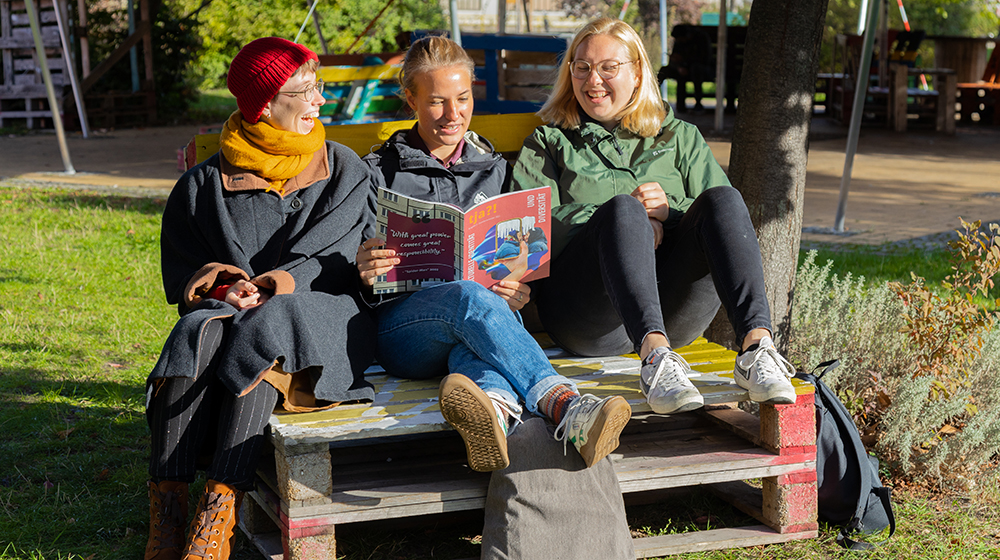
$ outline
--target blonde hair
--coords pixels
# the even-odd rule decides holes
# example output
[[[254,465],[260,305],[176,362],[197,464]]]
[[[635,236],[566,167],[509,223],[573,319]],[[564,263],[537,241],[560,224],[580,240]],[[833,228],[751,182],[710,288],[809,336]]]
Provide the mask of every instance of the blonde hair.
[[[666,112],[650,61],[640,38],[633,28],[622,21],[606,17],[602,17],[592,21],[581,29],[573,39],[560,66],[552,93],[537,114],[542,120],[560,127],[574,129],[580,126],[579,105],[574,94],[570,66],[572,58],[582,42],[594,35],[609,36],[620,42],[626,49],[630,60],[637,60],[639,84],[629,102],[616,117],[623,128],[642,137],[653,137],[659,134]]]
[[[319,69],[320,65],[319,61],[316,59],[309,59],[304,63],[294,72],[290,78],[302,75],[309,72],[315,72]]]
[[[299,67],[289,76],[288,80],[305,74],[311,72],[316,73],[321,65],[317,59],[309,59]],[[275,93],[271,100],[272,102],[277,99],[281,92],[280,91]]]
[[[458,66],[465,68],[468,72],[471,82],[474,78],[475,63],[461,46],[446,37],[436,36],[428,36],[414,42],[408,50],[398,77],[400,85],[400,96],[405,100],[405,91],[417,92],[415,80],[417,76],[443,67]]]

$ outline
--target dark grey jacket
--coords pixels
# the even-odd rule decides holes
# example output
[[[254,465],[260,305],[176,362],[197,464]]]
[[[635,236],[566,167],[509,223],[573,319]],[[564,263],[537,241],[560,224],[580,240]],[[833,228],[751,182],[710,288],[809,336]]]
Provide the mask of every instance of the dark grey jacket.
[[[378,149],[363,158],[373,172],[373,183],[376,188],[385,188],[421,200],[454,204],[466,210],[475,204],[500,194],[510,180],[509,165],[488,141],[471,131],[466,132],[464,150],[458,163],[448,169],[420,148],[423,144],[414,125],[413,129],[397,132]]]
[[[374,390],[362,375],[374,356],[374,324],[364,303],[360,305],[358,275],[354,260],[361,240],[374,235],[374,206],[369,173],[352,150],[329,141],[305,171],[285,184],[285,196],[263,190],[267,184],[251,172],[231,166],[219,153],[187,172],[173,189],[164,212],[161,236],[162,273],[167,302],[178,305],[180,316],[149,378],[196,376],[201,333],[208,320],[224,320],[228,325],[216,375],[235,394],[245,393],[277,361],[287,373],[309,368],[316,381],[315,394],[318,399],[337,401],[374,398]],[[202,297],[215,285],[241,276],[276,294],[260,307],[240,311],[225,302]]]

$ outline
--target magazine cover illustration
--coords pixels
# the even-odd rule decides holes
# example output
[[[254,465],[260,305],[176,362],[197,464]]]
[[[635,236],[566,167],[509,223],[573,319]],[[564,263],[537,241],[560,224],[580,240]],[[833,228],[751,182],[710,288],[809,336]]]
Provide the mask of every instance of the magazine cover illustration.
[[[520,281],[525,282],[547,276],[549,259],[547,228],[537,227],[537,216],[528,216],[502,220],[489,228],[469,256],[470,261],[475,263],[475,267],[466,277],[488,287],[502,280]],[[467,225],[468,246],[474,246],[476,239],[476,232],[483,230],[471,228]]]
[[[489,287],[504,279],[526,281],[548,276],[550,225],[548,203],[550,189],[546,188],[508,193],[486,200],[463,213],[460,208],[449,204],[421,201],[384,189],[379,189],[377,223],[378,236],[386,241],[386,248],[394,249],[401,261],[392,271],[376,279],[374,293],[392,293],[414,291],[436,284],[456,280],[472,280]]]

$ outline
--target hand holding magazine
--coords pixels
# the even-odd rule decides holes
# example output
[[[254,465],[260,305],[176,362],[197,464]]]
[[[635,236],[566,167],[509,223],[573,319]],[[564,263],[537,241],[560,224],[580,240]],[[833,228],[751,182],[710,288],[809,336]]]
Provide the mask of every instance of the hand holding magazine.
[[[415,291],[439,283],[457,280],[473,280],[488,288],[502,280],[526,282],[547,276],[549,267],[549,242],[551,230],[549,209],[550,188],[544,188],[507,193],[488,199],[464,212],[457,206],[414,199],[386,189],[379,189],[377,226],[378,236],[385,240],[385,248],[395,250],[400,263],[386,274],[375,278],[374,292],[383,294]]]

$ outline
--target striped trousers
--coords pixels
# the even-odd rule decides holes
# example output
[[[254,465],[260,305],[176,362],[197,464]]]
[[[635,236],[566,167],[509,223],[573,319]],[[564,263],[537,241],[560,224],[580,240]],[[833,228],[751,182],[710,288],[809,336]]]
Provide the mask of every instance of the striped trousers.
[[[193,482],[198,468],[205,468],[207,478],[230,485],[240,490],[251,490],[268,420],[279,398],[278,390],[263,381],[243,397],[238,397],[225,388],[214,374],[225,335],[223,321],[212,321],[207,324],[204,334],[200,361],[195,378],[177,377],[158,380],[148,386],[146,415],[151,434],[149,474],[154,483],[165,480]]]

